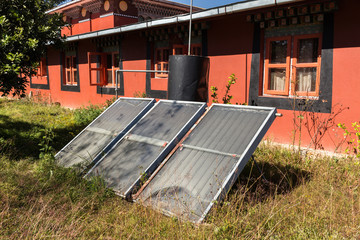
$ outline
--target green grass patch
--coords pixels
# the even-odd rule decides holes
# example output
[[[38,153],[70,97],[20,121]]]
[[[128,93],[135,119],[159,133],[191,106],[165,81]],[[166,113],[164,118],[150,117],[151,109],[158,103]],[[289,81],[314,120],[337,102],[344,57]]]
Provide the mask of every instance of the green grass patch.
[[[301,157],[290,150],[263,143],[255,152],[255,157],[266,179],[262,178],[253,161],[249,162],[225,200],[216,204],[203,224],[196,226],[191,223],[168,217],[138,204],[133,204],[115,196],[111,190],[105,188],[103,180],[97,177],[90,181],[84,180],[76,171],[55,166],[53,155],[69,141],[103,110],[104,106],[93,106],[76,110],[65,109],[58,106],[48,105],[25,100],[14,101],[0,98],[0,239],[165,239],[339,239],[358,239],[360,235],[360,200],[359,191],[360,169],[359,160],[350,158],[316,157],[311,156]]]

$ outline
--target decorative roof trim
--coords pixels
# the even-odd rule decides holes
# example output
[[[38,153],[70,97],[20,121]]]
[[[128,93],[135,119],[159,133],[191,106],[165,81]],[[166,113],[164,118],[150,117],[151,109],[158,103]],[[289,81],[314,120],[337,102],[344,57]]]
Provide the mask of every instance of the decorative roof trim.
[[[249,1],[240,2],[232,4],[193,13],[192,18],[194,20],[198,20],[211,18],[219,16],[259,9],[270,7],[275,7],[282,4],[294,3],[296,2],[305,1],[307,0],[247,0]],[[188,22],[190,18],[190,14],[184,14],[171,17],[167,17],[160,19],[139,23],[137,23],[105,30],[100,30],[96,32],[86,33],[67,37],[66,41],[70,42],[72,41],[76,41],[80,39],[84,39],[101,36],[108,35],[125,32],[128,32],[162,26],[174,23],[181,23]]]

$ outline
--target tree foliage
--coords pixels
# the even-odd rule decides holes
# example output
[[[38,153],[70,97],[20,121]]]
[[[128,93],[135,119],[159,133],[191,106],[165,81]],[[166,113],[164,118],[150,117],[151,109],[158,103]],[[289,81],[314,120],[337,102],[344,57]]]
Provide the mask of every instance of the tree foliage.
[[[55,0],[16,0],[6,1],[2,0],[0,3],[0,91],[1,95],[7,95],[11,93],[14,95],[24,95],[27,84],[27,80],[30,76],[35,74],[41,58],[46,53],[46,49],[51,45],[60,46],[64,40],[60,35],[60,31],[64,24],[61,15],[56,13],[52,14],[44,13],[61,1]]]

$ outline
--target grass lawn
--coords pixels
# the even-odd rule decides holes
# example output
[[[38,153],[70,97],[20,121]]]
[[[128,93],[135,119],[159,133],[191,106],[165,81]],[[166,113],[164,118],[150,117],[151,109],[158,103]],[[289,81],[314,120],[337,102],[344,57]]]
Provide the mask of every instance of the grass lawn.
[[[12,101],[0,97],[0,239],[163,239],[350,239],[360,239],[360,203],[359,199],[360,165],[359,160],[348,158],[321,157],[316,158],[312,156],[302,157],[290,150],[263,143],[255,152],[255,156],[268,181],[263,180],[251,160],[224,202],[216,204],[203,224],[197,225],[164,216],[157,212],[137,204],[130,203],[116,196],[110,189],[106,189],[102,180],[98,178],[87,181],[81,178],[75,171],[56,166],[53,161],[53,155],[69,141],[104,108],[92,106],[86,109],[70,110],[59,107],[40,104],[28,100]]]

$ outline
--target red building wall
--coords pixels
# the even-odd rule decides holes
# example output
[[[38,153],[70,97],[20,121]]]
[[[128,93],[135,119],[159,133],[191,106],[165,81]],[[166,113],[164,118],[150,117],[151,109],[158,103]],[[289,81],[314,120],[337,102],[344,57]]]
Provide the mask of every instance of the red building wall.
[[[353,30],[357,28],[357,23],[353,20],[356,15],[357,9],[360,5],[359,1],[353,0],[339,3],[339,9],[334,14],[334,38],[333,61],[333,75],[332,110],[333,114],[319,113],[315,115],[319,122],[324,122],[328,120],[341,109],[345,109],[340,114],[336,116],[334,123],[345,123],[349,128],[352,122],[360,121],[360,99],[358,96],[360,89],[360,32]],[[237,78],[237,83],[231,87],[230,95],[233,95],[232,103],[241,103],[248,102],[248,92],[250,84],[251,60],[252,56],[253,36],[253,24],[245,22],[244,15],[238,15],[230,17],[224,17],[211,22],[211,28],[208,35],[208,54],[210,58],[210,69],[209,86],[216,86],[218,89],[219,100],[225,93],[225,88],[230,74],[234,73]],[[294,119],[298,121],[298,115],[301,113],[290,110],[278,109],[278,112],[283,114],[283,117],[277,118],[268,132],[266,137],[275,142],[291,144],[295,136],[295,144],[298,144],[300,139],[302,147],[315,147],[311,140],[312,135],[308,133],[308,128],[305,124],[306,120],[302,122],[301,137],[299,134],[299,127],[295,126]],[[332,151],[339,148],[338,152],[345,149],[346,144],[339,145],[344,138],[343,131],[335,125],[328,129],[324,129],[325,134],[320,143],[324,149]],[[209,89],[209,97],[212,92]],[[294,135],[295,129],[297,133]]]
[[[122,41],[123,65],[123,69],[130,70],[146,70],[146,39],[139,37],[139,33],[135,33],[131,34],[128,34]],[[138,93],[146,93],[146,73],[126,72],[124,74],[124,92],[125,96],[132,97]]]
[[[232,87],[229,94],[233,96],[232,103],[248,103],[250,82],[252,55],[254,39],[254,25],[245,20],[246,14],[234,14],[226,16],[219,17],[210,21],[210,27],[207,31],[207,54],[210,59],[209,86],[209,105],[212,100],[210,86],[216,86],[218,90],[219,101],[225,93],[225,87],[231,74],[235,74],[237,81]],[[354,19],[360,6],[360,2],[355,0],[339,1],[339,9],[334,13],[333,74],[332,111],[336,113],[341,108],[349,108],[338,115],[334,123],[345,123],[348,127],[352,122],[360,121],[360,99],[357,95],[360,91],[360,32],[356,31],[358,24]],[[61,91],[60,54],[55,50],[48,51],[50,84],[50,90],[39,90],[44,94],[51,95],[52,102],[60,102],[63,106],[74,107],[79,107],[83,105],[103,103],[106,99],[110,99],[114,95],[97,94],[97,86],[89,86],[89,72],[87,58],[87,51],[97,51],[96,45],[89,40],[81,40],[78,45],[79,70],[80,74],[80,92],[73,92]],[[123,65],[123,69],[146,69],[146,61],[147,45],[145,37],[140,37],[139,32],[125,34],[121,41]],[[298,120],[299,112],[288,110],[278,109],[278,112],[283,114],[282,118],[277,118],[268,132],[267,137],[275,142],[286,143],[292,143],[294,138],[294,130],[300,130],[294,124],[294,120]],[[124,95],[129,97],[146,92],[146,77],[144,73],[124,73]],[[343,139],[343,131],[334,126],[327,130],[321,144],[326,150],[335,150]],[[92,21],[92,30],[108,28],[114,25],[114,16],[97,18]],[[153,79],[151,81],[152,90],[167,90],[167,79]],[[305,147],[314,147],[311,143],[311,137],[305,126],[302,126],[301,145]],[[317,113],[318,120],[328,120],[331,114],[325,113]],[[300,135],[296,135],[297,142]]]
[[[230,95],[233,95],[232,103],[247,103],[251,66],[252,47],[253,41],[253,24],[245,22],[245,15],[235,15],[235,16],[223,18],[219,20],[211,22],[211,27],[208,33],[208,54],[210,61],[209,86],[214,86],[218,88],[219,102],[225,93],[227,83],[231,74],[235,74],[238,82],[231,87]],[[236,30],[233,26],[236,21]],[[211,95],[211,91],[209,88],[209,97]],[[212,101],[211,96],[208,100]]]
[[[358,28],[358,24],[354,21],[357,11],[360,6],[360,2],[355,0],[343,1],[339,2],[339,9],[334,14],[334,32],[333,67],[332,112],[336,114],[341,108],[345,110],[335,117],[334,123],[344,123],[350,128],[352,123],[356,121],[360,122],[360,100],[358,96],[360,89],[360,32],[353,30]],[[294,133],[294,129],[298,129],[294,125],[294,117],[297,121],[299,113],[289,110],[284,110],[278,109],[278,112],[282,113],[283,117],[276,119],[266,136],[276,142],[285,143],[292,143]],[[341,152],[347,147],[346,143],[340,144],[344,139],[344,131],[340,129],[335,125],[326,130],[324,137],[321,142],[324,149],[331,151],[337,151]],[[302,147],[315,147],[311,143],[311,137],[307,132],[307,128],[303,123],[301,138],[296,134],[296,145],[300,138]],[[318,120],[324,122],[330,119],[333,115],[325,113],[317,113]]]

